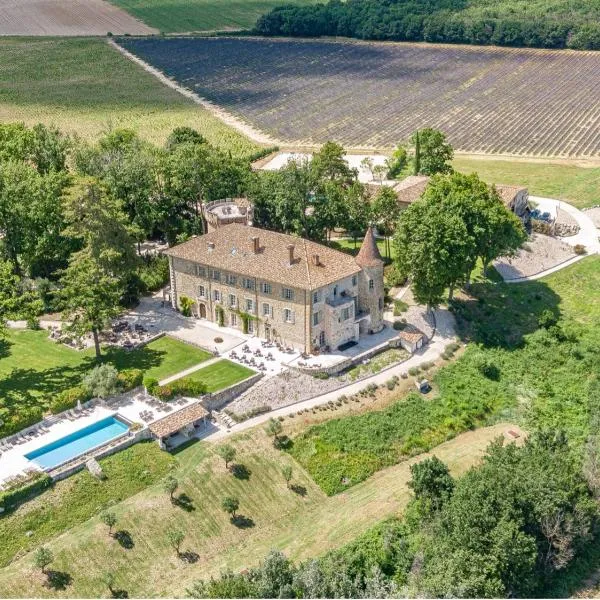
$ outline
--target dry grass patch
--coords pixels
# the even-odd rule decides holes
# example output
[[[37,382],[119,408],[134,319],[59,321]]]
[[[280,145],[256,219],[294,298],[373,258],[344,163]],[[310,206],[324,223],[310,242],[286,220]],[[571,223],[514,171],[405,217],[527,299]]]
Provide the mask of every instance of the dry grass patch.
[[[403,509],[411,496],[406,484],[410,477],[409,461],[378,473],[365,482],[338,496],[326,498],[304,471],[287,456],[274,449],[270,441],[259,428],[231,439],[238,452],[236,462],[244,465],[249,472],[249,479],[237,479],[225,469],[223,461],[214,454],[214,447],[198,443],[177,454],[179,469],[174,473],[181,483],[177,494],[186,493],[194,509],[188,511],[171,504],[161,485],[156,485],[114,507],[118,520],[117,528],[128,530],[135,545],[127,551],[107,535],[96,518],[66,532],[49,544],[56,557],[54,568],[68,572],[73,578],[71,585],[62,591],[55,593],[41,585],[41,581],[33,575],[30,554],[0,571],[0,597],[45,596],[96,597],[106,592],[102,579],[103,571],[113,570],[117,577],[117,587],[127,590],[130,596],[181,596],[195,579],[217,574],[224,568],[238,569],[254,564],[271,548],[279,548],[297,560],[317,555],[347,543],[385,517]],[[513,425],[501,424],[467,433],[436,448],[435,454],[448,463],[454,474],[460,474],[478,461],[490,441]],[[230,523],[220,504],[224,495],[236,495],[240,501],[240,513],[253,520],[254,526],[239,528]],[[188,564],[177,558],[166,540],[167,530],[174,528],[187,532],[181,550],[197,553],[197,564]],[[303,494],[287,489],[280,467],[287,462],[294,465],[293,482]]]

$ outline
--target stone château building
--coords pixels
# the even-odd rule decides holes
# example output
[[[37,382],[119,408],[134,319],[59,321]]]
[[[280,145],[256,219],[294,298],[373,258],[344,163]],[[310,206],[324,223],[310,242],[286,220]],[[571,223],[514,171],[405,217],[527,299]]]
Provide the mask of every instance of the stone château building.
[[[233,223],[191,239],[166,251],[170,263],[171,301],[174,308],[179,309],[184,296],[190,299],[194,316],[265,338],[278,340],[307,352],[333,350],[358,340],[360,335],[378,331],[383,328],[383,306],[384,302],[383,263],[372,230],[368,230],[359,254],[355,257],[314,242],[290,235]]]

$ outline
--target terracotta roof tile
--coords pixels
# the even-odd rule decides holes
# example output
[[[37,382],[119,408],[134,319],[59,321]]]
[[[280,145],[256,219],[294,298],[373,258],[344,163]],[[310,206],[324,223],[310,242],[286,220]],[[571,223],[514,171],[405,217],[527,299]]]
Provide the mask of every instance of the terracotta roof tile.
[[[150,424],[149,429],[156,437],[161,438],[165,437],[180,430],[185,426],[191,424],[208,415],[208,412],[200,402],[196,402],[166,416]]]
[[[519,192],[523,191],[527,191],[527,187],[510,185],[498,184],[494,185],[494,186],[505,205],[510,207],[515,198]]]
[[[202,236],[198,236],[167,250],[165,254],[234,273],[266,280],[301,289],[313,290],[360,272],[360,267],[352,256],[317,243],[298,237],[240,224],[232,224]],[[258,253],[253,252],[253,237],[258,237]],[[293,246],[293,263],[289,262],[290,246]]]
[[[416,343],[425,337],[421,331],[415,327],[411,325],[407,325],[404,330],[401,330],[398,335],[400,338],[412,343]]]
[[[372,228],[370,226],[366,233],[360,250],[355,259],[357,264],[362,267],[379,266],[383,264],[383,260],[379,251]]]
[[[397,183],[393,188],[396,193],[399,202],[410,204],[419,199],[424,192],[430,180],[429,176],[413,176],[415,175],[407,177],[403,180]]]

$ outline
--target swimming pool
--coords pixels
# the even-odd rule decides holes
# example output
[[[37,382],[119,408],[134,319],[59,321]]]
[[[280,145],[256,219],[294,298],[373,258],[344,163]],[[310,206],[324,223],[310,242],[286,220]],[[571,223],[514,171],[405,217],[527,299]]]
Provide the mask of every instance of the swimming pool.
[[[113,416],[110,416],[85,427],[53,442],[26,454],[25,458],[34,462],[45,470],[49,470],[123,435],[129,431],[129,427],[125,423]]]

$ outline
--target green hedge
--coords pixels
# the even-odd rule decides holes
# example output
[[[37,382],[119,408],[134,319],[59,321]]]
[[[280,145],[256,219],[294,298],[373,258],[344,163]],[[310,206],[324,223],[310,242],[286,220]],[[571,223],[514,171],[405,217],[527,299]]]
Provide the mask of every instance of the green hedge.
[[[86,386],[80,385],[68,389],[61,392],[56,395],[50,404],[49,409],[52,414],[57,414],[73,408],[77,405],[78,401],[82,403],[88,401],[92,398],[92,394]]]
[[[135,369],[127,369],[119,372],[117,379],[119,387],[122,392],[126,392],[136,388],[142,385],[144,372],[140,369]]]
[[[41,407],[21,408],[18,413],[12,415],[4,420],[0,428],[0,437],[6,437],[14,434],[42,420],[43,416],[43,410]]]
[[[31,480],[19,486],[14,489],[10,489],[4,492],[0,492],[0,506],[6,510],[12,510],[25,501],[38,494],[44,491],[53,485],[53,479],[46,474],[40,472],[34,476]]]
[[[146,378],[143,383],[148,393],[164,401],[170,400],[178,396],[188,396],[197,397],[207,393],[206,385],[202,382],[184,378],[177,380],[165,385],[160,386],[155,378]]]

